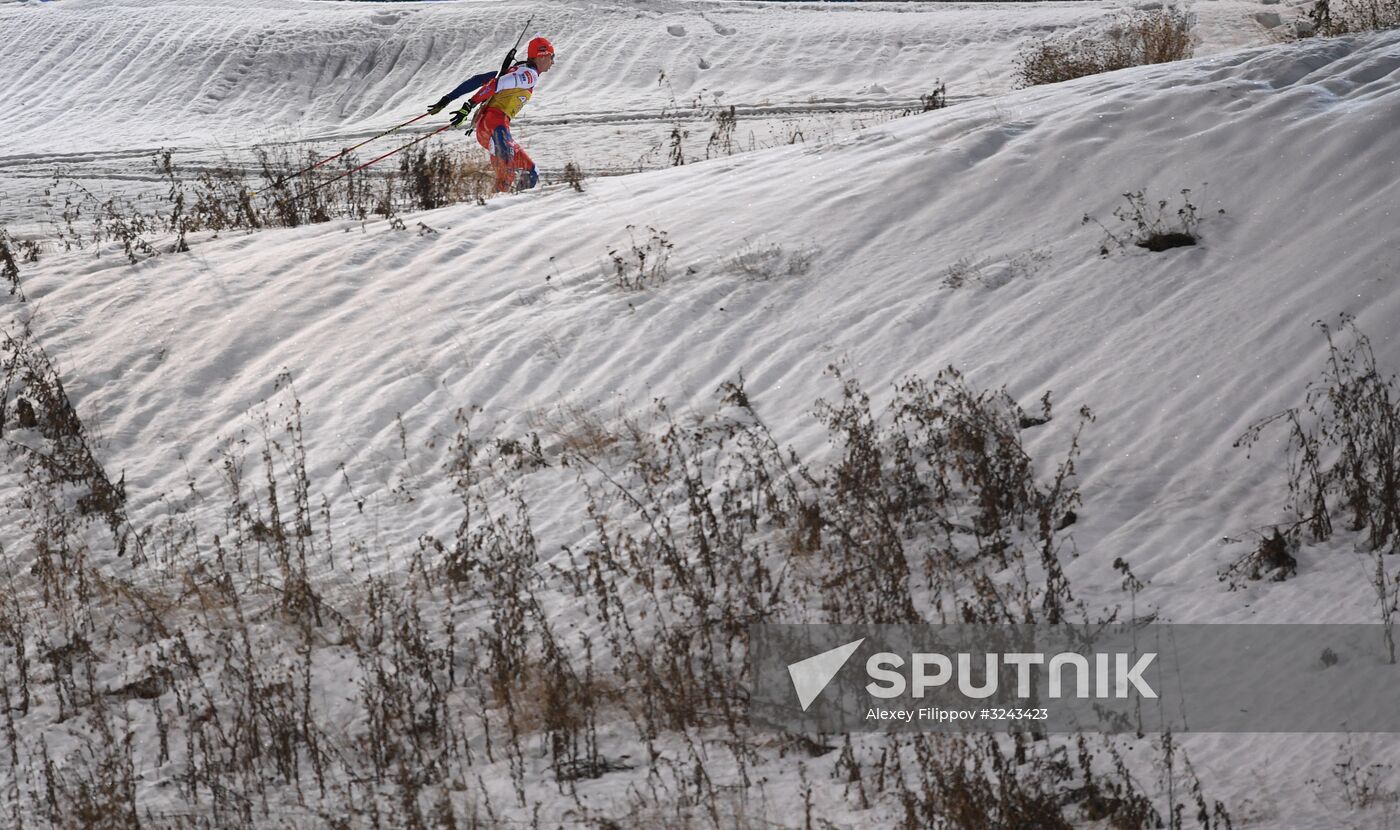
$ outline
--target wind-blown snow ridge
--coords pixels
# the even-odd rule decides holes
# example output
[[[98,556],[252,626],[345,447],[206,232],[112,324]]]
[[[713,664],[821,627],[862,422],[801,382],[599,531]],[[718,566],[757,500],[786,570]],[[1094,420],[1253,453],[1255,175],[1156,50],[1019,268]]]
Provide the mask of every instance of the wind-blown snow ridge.
[[[27,279],[39,339],[59,358],[70,390],[109,440],[108,468],[123,471],[136,502],[180,489],[186,458],[198,463],[249,424],[244,413],[271,394],[274,375],[288,368],[306,405],[312,474],[328,482],[339,464],[390,520],[377,530],[391,540],[454,525],[454,501],[439,482],[412,505],[399,503],[390,485],[408,474],[430,478],[440,461],[427,439],[447,431],[457,406],[479,405],[486,423],[523,431],[531,414],[570,400],[606,413],[665,396],[675,407],[710,405],[715,387],[743,371],[756,406],[805,453],[821,451],[810,403],[833,390],[822,369],[837,359],[878,395],[901,376],[958,365],[979,385],[1004,385],[1026,402],[1051,389],[1061,413],[1088,404],[1097,414],[1080,465],[1086,504],[1070,574],[1083,591],[1117,585],[1107,563],[1120,554],[1150,580],[1166,618],[1189,622],[1222,560],[1219,536],[1279,518],[1281,457],[1260,449],[1252,462],[1231,444],[1251,421],[1294,403],[1320,366],[1323,344],[1309,323],[1350,311],[1373,336],[1382,366],[1400,367],[1400,342],[1389,329],[1400,314],[1400,250],[1393,232],[1400,203],[1392,114],[1400,104],[1400,32],[1285,46],[1095,77],[901,120],[829,146],[788,148],[558,190],[408,216],[438,232],[423,235],[344,223],[202,241],[190,255],[167,255],[132,269],[111,257],[49,257]],[[1156,254],[1135,250],[1098,256],[1102,233],[1085,214],[1109,224],[1126,191],[1174,201],[1185,187],[1201,210],[1203,245]],[[673,240],[669,282],[641,293],[613,286],[608,251],[646,240],[650,226]],[[1352,576],[1313,571],[1224,616],[1298,621],[1292,592],[1352,584]],[[731,258],[749,245],[811,255],[808,273],[756,280],[739,273]],[[1309,620],[1370,619],[1360,581],[1351,600],[1308,610]],[[576,534],[563,509],[539,518],[544,551]],[[941,277],[958,262],[979,267],[986,283],[950,290]],[[397,458],[397,412],[409,429],[409,459]],[[1038,439],[1060,446],[1059,420]]]

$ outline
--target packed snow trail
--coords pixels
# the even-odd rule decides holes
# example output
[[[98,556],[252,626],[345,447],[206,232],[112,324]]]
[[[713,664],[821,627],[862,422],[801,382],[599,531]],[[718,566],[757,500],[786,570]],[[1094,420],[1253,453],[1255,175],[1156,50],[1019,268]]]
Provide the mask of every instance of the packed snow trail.
[[[950,100],[961,101],[1009,89],[1014,59],[1023,44],[1048,33],[1104,19],[1134,4],[1124,2],[779,4],[763,2],[506,2],[361,3],[296,0],[65,0],[60,3],[0,6],[7,47],[0,52],[0,204],[0,223],[25,231],[53,210],[52,183],[57,169],[101,194],[144,194],[161,188],[150,161],[161,148],[176,149],[176,163],[192,168],[249,163],[254,144],[308,141],[327,154],[375,134],[418,113],[470,71],[496,66],[524,20],[534,15],[533,31],[555,36],[562,60],[521,130],[543,172],[559,172],[569,161],[589,171],[618,172],[665,165],[667,137],[678,125],[703,147],[713,112],[733,105],[742,122],[734,143],[744,148],[823,139],[915,109],[939,81],[947,83]],[[1247,19],[1253,0],[1217,0],[1200,10],[1200,54],[1267,35]]]
[[[0,25],[11,45],[0,54],[0,124],[0,156],[109,149],[113,135],[128,147],[251,143],[281,129],[308,136],[376,126],[421,110],[470,71],[497,66],[527,17],[535,17],[531,31],[552,36],[560,50],[560,71],[550,78],[550,95],[533,110],[541,116],[616,110],[660,110],[674,97],[683,104],[702,88],[723,93],[727,103],[802,102],[810,98],[916,96],[941,77],[960,95],[1006,88],[1010,78],[997,76],[1019,39],[1034,32],[1106,16],[1105,7],[1065,3],[1039,8],[1028,25],[1014,22],[1028,7],[981,5],[936,8],[921,4],[853,8],[839,5],[699,4],[670,0],[643,3],[326,3],[301,0],[67,0],[45,6],[0,8]],[[76,112],[101,121],[101,131],[67,123]]]

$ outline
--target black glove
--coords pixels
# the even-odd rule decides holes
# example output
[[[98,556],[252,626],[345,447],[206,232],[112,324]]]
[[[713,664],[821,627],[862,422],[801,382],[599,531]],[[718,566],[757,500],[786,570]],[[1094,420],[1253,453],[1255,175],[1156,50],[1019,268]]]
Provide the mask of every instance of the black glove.
[[[448,99],[444,98],[429,106],[427,109],[427,114],[436,114],[442,111],[446,107],[449,102]]]
[[[467,120],[474,105],[472,102],[469,101],[453,114],[450,123],[451,128],[459,126],[466,120]]]

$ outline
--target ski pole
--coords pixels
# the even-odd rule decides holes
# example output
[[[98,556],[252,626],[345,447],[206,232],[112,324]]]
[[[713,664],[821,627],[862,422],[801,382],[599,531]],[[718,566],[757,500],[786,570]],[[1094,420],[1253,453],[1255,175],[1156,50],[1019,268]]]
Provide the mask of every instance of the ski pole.
[[[409,120],[371,137],[334,155],[330,156],[296,172],[281,178],[275,183],[252,193],[253,197],[280,185],[291,179],[297,178],[329,162],[339,158],[365,145],[378,139],[392,134],[405,127],[414,123],[430,114],[425,112]]]
[[[325,187],[364,169],[382,160],[411,147],[454,126],[449,123],[408,143],[383,154],[361,165],[343,173],[321,184],[294,197],[293,201],[298,200],[314,193]]]

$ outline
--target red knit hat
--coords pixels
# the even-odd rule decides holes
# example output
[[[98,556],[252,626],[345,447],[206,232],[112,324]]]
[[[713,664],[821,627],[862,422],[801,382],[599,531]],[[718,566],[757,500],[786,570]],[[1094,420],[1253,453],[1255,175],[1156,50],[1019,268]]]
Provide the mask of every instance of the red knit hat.
[[[531,59],[547,55],[554,56],[554,49],[551,43],[546,39],[542,37],[535,37],[527,44],[527,57]]]

